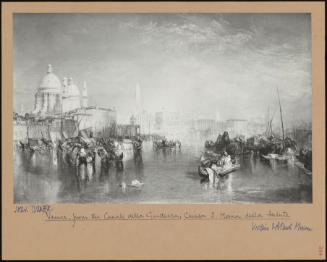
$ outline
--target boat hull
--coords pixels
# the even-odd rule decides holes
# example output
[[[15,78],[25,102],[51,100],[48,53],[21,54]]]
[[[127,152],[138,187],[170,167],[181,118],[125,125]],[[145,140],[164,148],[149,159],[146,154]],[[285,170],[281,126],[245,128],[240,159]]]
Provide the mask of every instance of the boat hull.
[[[223,177],[230,173],[231,173],[239,169],[240,167],[240,165],[238,164],[234,164],[232,167],[219,172],[220,173],[216,173],[216,176]],[[198,168],[198,172],[201,177],[208,178],[209,176],[209,175],[205,167],[199,166]]]

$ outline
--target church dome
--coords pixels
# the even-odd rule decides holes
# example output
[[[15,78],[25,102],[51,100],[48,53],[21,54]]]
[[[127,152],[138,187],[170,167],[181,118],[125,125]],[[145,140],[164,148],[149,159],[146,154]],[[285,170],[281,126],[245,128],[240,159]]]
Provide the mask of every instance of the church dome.
[[[73,82],[72,78],[69,78],[68,83],[68,85],[65,91],[65,96],[67,97],[71,97],[80,96],[80,92],[78,87]]]
[[[68,87],[67,96],[80,96],[80,92],[78,87],[74,84],[69,86]]]
[[[61,83],[59,79],[52,71],[52,66],[48,64],[48,68],[47,73],[42,80],[40,86],[40,91],[43,92],[57,93],[61,93],[62,89],[61,88]]]

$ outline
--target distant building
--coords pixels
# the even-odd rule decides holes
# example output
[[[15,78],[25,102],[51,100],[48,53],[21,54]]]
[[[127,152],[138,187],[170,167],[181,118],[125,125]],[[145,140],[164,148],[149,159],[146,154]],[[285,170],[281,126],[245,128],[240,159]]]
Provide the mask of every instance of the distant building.
[[[213,119],[197,119],[199,120],[195,120],[195,128],[198,130],[214,130],[216,127],[216,121]]]
[[[172,112],[162,111],[164,112],[159,112],[155,113],[155,128],[160,130],[161,129],[167,130],[168,131],[175,128],[180,128],[182,123],[182,121],[181,114],[178,112]]]
[[[60,113],[62,109],[62,99],[63,93],[60,80],[53,72],[51,64],[48,66],[47,74],[43,78],[39,87],[35,95],[35,102],[34,107],[33,114],[43,115]]]
[[[136,118],[133,114],[130,118],[130,125],[136,125]]]
[[[299,127],[294,129],[292,133],[294,133],[288,136],[290,136],[296,141],[299,148],[306,147],[310,149],[312,148],[312,129],[310,128],[306,128]]]
[[[247,129],[248,121],[244,119],[228,119],[226,122],[226,128],[228,132],[231,137],[239,136],[241,135],[248,136],[248,131]]]
[[[155,132],[161,135],[170,136],[176,136],[179,131],[183,128],[181,118],[179,113],[177,112],[170,112],[164,111],[162,112],[156,112],[155,115],[155,122],[154,126]]]
[[[140,127],[140,133],[143,134],[150,134],[154,129],[154,118],[151,114],[144,110],[143,111],[137,114],[136,113],[135,119],[136,117],[136,125],[137,123]]]
[[[163,114],[165,113],[161,112],[156,112],[155,115],[155,129],[158,130],[162,130],[164,126],[164,118]]]
[[[225,122],[212,119],[198,119],[192,121],[191,130],[192,137],[195,139],[208,139],[215,140],[218,136],[218,135],[223,133],[226,129],[226,127]]]
[[[192,133],[193,138],[200,139],[208,138],[214,135],[214,134],[216,130],[216,121],[213,119],[196,119],[198,120],[193,120],[192,123],[191,127]]]
[[[102,131],[108,128],[113,128],[117,123],[117,114],[115,110],[101,107],[90,106],[88,107],[75,109],[74,111],[71,111],[67,114],[70,116],[75,120],[76,120],[78,124],[79,130],[89,129],[93,132],[94,136],[100,135]]]
[[[140,135],[140,129],[139,125],[124,125],[120,124],[116,126],[116,134],[115,136],[119,138],[125,138],[130,139],[139,135]]]
[[[136,118],[133,114],[130,118],[130,123],[128,124],[115,124],[114,127],[114,131],[112,136],[121,139],[130,139],[139,135],[140,135],[140,127],[137,123],[136,125]]]
[[[178,112],[171,112],[163,111],[161,112],[155,112],[154,118],[153,133],[163,136],[165,136],[170,139],[177,139],[181,140],[185,139],[189,136],[192,131],[192,120],[190,115],[184,113]]]
[[[153,131],[154,127],[154,120],[153,116],[143,109],[141,92],[141,88],[138,82],[135,87],[135,106],[132,118],[133,116],[133,122],[131,117],[130,122],[130,124],[139,125],[140,129],[141,130],[139,130],[142,135],[149,134]]]
[[[31,114],[26,114],[23,118],[14,114],[14,129],[18,132],[14,132],[14,141],[24,136],[31,139],[31,133],[26,130],[44,130],[41,132],[33,131],[33,139],[40,138],[46,133],[44,126],[48,126],[48,130],[57,130],[56,138],[63,137],[77,136],[79,131],[88,129],[96,135],[102,133],[106,129],[114,129],[117,122],[117,114],[115,109],[91,106],[88,106],[88,95],[86,82],[83,83],[82,93],[74,82],[72,78],[63,78],[62,84],[57,76],[53,72],[52,66],[48,65],[47,74],[43,77],[35,95],[34,109]]]
[[[267,123],[264,118],[253,118],[248,121],[247,132],[247,134],[250,136],[261,134],[263,134],[266,132],[267,128]]]
[[[62,105],[62,111],[63,113],[71,111],[76,109],[81,108],[81,95],[79,89],[75,83],[74,83],[72,78],[69,78],[68,80],[63,86]],[[64,80],[64,82],[66,81],[66,77]]]
[[[87,107],[87,91],[86,82],[84,82],[83,90],[81,96],[78,86],[74,83],[72,78],[68,78],[64,77],[62,83],[57,76],[53,73],[53,69],[51,65],[48,66],[47,74],[43,78],[39,87],[35,95],[34,109],[32,113],[34,115],[45,116],[49,116],[63,113],[67,112],[83,107]]]
[[[37,119],[33,118],[27,119],[18,119],[14,120],[13,131],[13,141],[20,141],[25,142],[33,140],[45,139],[55,141],[53,140],[65,138],[74,137],[78,135],[78,129],[77,122],[70,118],[59,118],[49,117],[44,119]]]

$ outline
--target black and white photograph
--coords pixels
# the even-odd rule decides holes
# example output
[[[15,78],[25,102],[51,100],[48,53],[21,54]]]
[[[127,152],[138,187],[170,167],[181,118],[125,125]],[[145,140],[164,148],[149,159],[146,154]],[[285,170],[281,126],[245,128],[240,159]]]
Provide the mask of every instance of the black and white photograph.
[[[312,171],[312,104],[311,13],[14,13],[13,18],[13,175],[15,204],[52,204],[59,203],[82,204],[98,203],[173,204],[211,204],[312,203]]]

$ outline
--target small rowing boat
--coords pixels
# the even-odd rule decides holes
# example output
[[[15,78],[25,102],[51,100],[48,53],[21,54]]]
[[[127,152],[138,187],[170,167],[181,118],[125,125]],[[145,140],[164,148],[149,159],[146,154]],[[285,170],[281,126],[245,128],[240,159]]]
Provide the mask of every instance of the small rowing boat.
[[[269,154],[267,155],[261,155],[262,158],[266,160],[271,160],[286,161],[290,160],[290,156],[275,154]]]
[[[239,169],[240,167],[240,165],[238,164],[232,164],[230,167],[226,168],[220,168],[216,171],[214,171],[215,175],[218,176],[223,177],[230,173],[231,173]],[[208,167],[199,166],[198,171],[200,176],[202,177],[209,178]],[[211,170],[213,170],[212,168]]]

